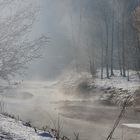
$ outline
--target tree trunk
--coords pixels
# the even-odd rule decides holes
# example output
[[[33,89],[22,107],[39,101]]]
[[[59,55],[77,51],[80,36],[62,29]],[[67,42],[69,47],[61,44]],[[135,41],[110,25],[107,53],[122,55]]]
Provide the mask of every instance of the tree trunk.
[[[114,76],[113,67],[113,63],[114,63],[113,59],[114,53],[114,13],[113,11],[112,22],[112,40],[111,53],[111,76]]]
[[[118,30],[117,34],[118,44],[117,43],[118,47],[118,61],[120,72],[121,77],[122,75],[122,71],[121,58],[120,53],[121,55],[120,51],[121,53],[120,46],[120,28],[118,23]]]
[[[106,75],[108,79],[110,78],[109,75],[109,62],[108,55],[109,41],[109,32],[108,23],[106,21],[106,36],[107,34],[106,38],[107,36],[106,49]]]
[[[103,47],[102,45],[102,48],[101,52],[102,50],[101,55],[101,79],[103,79],[103,53],[104,55],[103,51]]]
[[[128,67],[127,74],[127,80],[130,81],[129,70],[129,69]]]
[[[124,23],[125,19],[123,18],[125,18],[123,15],[122,24],[122,67],[123,77],[126,77],[126,73],[125,64],[125,21]]]

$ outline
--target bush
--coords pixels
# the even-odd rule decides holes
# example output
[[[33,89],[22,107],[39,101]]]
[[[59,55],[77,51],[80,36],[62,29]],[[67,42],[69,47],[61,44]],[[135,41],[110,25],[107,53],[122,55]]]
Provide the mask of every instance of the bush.
[[[78,87],[77,87],[79,91],[85,93],[86,92],[90,92],[92,90],[93,86],[92,87],[89,81],[81,81],[83,82],[79,83]]]

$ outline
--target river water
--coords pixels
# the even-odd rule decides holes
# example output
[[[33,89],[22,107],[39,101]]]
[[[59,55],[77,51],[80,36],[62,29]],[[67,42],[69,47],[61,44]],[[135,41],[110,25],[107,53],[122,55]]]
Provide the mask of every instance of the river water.
[[[57,82],[35,81],[27,81],[15,87],[9,88],[4,91],[1,96],[4,103],[4,110],[11,114],[14,114],[23,120],[29,121],[35,126],[39,127],[48,126],[53,127],[57,127],[58,119],[60,122],[62,130],[62,134],[72,138],[74,132],[80,134],[80,140],[104,140],[109,133],[120,111],[120,108],[113,106],[104,105],[100,103],[95,99],[102,93],[95,93],[91,96],[85,98],[84,96],[69,96],[63,93],[61,89],[58,86]],[[132,140],[136,134],[133,132],[131,130],[124,134],[125,128],[119,125],[114,134],[113,138],[118,139],[122,139]],[[140,122],[139,118],[139,114],[134,115],[135,112],[130,108],[126,113],[120,124],[122,123],[136,123]]]

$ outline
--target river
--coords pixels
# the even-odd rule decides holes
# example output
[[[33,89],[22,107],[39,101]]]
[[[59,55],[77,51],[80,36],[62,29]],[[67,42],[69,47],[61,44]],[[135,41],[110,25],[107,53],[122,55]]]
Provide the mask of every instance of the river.
[[[97,101],[97,97],[102,93],[93,93],[93,95],[88,97],[78,96],[72,96],[64,94],[57,85],[57,82],[53,81],[49,82],[45,81],[26,81],[19,85],[18,86],[6,89],[2,94],[2,101],[4,101],[4,108],[8,113],[13,114],[17,116],[23,120],[29,121],[35,126],[39,127],[48,126],[53,127],[57,126],[58,120],[60,120],[60,124],[62,129],[62,134],[72,138],[74,133],[80,133],[80,140],[104,140],[107,136],[113,126],[114,122],[119,114],[121,108],[107,105],[101,103]],[[122,123],[136,123],[140,122],[139,115],[140,114],[134,115],[135,113],[132,108],[128,108],[124,118],[122,119],[120,124]],[[134,132],[130,131],[124,134],[125,128],[119,125],[114,134],[113,138],[118,139],[122,139],[122,136],[128,140],[132,138],[136,135]]]

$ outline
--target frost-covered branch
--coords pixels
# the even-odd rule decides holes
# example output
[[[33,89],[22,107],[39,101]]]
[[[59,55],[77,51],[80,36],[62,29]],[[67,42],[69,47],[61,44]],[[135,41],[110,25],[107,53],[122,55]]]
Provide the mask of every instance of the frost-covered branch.
[[[3,17],[0,21],[0,77],[5,80],[9,80],[10,76],[15,76],[16,74],[20,74],[22,69],[26,69],[27,68],[27,64],[34,59],[38,58],[42,55],[40,50],[46,46],[48,41],[47,37],[43,35],[34,40],[28,39],[31,38],[29,34],[32,30],[32,28],[36,19],[36,15],[38,11],[38,8],[34,8],[32,4],[27,5],[29,6],[25,6],[16,10],[11,14],[8,14]],[[0,6],[5,4],[6,6],[11,4],[12,6],[15,0],[7,0],[7,3],[3,2],[5,1],[0,1]]]

